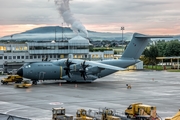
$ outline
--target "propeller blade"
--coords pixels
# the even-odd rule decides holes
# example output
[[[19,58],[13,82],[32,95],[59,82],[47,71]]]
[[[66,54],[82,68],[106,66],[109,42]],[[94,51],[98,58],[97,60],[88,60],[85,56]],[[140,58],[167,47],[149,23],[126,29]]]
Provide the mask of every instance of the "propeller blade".
[[[82,69],[79,70],[80,74],[81,72],[81,78],[82,76],[85,81],[88,76],[87,75],[86,68],[90,66],[88,65],[86,65],[84,60],[81,64]]]
[[[67,74],[69,78],[71,78],[70,71],[71,71],[70,66],[73,64],[75,64],[75,63],[71,63],[73,62],[69,61],[69,57],[66,61],[66,67],[64,67],[65,72],[66,76]]]

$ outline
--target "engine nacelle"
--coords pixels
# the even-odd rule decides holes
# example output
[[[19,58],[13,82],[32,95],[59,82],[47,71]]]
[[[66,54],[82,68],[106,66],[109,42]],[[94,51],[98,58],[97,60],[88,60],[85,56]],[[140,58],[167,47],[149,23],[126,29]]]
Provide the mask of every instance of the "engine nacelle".
[[[97,67],[88,67],[86,70],[87,74],[90,75],[96,75],[101,72],[102,68],[101,70],[100,68],[96,66]]]

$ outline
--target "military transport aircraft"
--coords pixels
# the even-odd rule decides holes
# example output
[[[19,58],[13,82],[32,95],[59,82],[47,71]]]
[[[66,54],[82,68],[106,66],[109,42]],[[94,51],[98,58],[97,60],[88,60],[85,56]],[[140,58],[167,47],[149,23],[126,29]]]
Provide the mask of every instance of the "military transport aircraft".
[[[122,56],[119,60],[113,60],[93,61],[86,61],[79,59],[62,59],[54,61],[45,61],[35,62],[25,63],[19,70],[18,68],[17,74],[21,76],[32,80],[33,84],[37,84],[38,79],[39,80],[65,80],[68,82],[91,82],[97,79],[97,78],[101,78],[116,72],[120,70],[124,70],[125,68],[134,64],[140,62],[139,58],[142,53],[147,45],[151,37],[152,38],[168,38],[171,36],[153,36],[145,35],[137,33],[133,33],[132,39],[126,48]]]

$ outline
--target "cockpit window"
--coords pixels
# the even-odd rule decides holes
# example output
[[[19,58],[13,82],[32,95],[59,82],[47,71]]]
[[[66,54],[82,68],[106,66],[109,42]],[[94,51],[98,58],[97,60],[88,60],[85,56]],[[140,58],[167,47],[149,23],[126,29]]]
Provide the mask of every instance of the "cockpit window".
[[[30,68],[32,66],[30,65],[26,65],[25,68]]]

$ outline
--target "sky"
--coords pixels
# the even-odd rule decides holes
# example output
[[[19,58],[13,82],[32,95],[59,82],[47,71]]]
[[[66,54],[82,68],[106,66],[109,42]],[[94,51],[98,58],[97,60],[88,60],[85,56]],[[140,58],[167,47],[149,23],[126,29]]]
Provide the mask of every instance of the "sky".
[[[172,35],[180,34],[180,0],[70,0],[70,9],[73,16],[83,24],[87,30],[97,31],[100,32],[104,32],[121,33],[121,26],[125,27],[124,32],[137,32],[145,34],[151,34],[160,35],[158,34],[167,35]],[[59,13],[58,9],[53,0],[0,0],[0,37],[11,34],[18,33],[34,28],[44,26],[62,26],[62,22],[64,27],[68,27]]]

